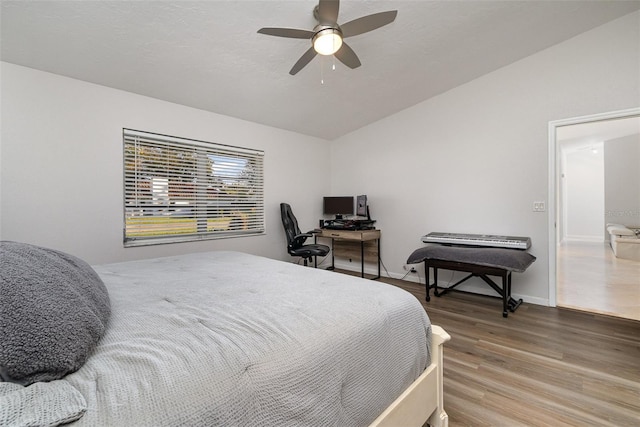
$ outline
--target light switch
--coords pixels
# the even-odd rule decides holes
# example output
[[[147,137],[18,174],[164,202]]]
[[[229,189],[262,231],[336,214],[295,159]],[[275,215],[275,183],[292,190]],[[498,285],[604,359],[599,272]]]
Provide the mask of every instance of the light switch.
[[[533,204],[533,211],[536,212],[543,212],[546,210],[545,203],[544,201],[534,201]]]

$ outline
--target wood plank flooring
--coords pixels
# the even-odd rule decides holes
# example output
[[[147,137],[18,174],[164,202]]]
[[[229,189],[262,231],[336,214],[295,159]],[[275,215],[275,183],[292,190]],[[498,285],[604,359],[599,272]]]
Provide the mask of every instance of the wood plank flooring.
[[[608,243],[578,242],[565,242],[557,247],[557,306],[572,308],[631,319],[640,320],[640,261],[616,258]]]
[[[455,292],[439,298],[433,296],[430,303],[425,302],[424,285],[392,279],[382,278],[386,282],[408,290],[421,301],[433,323],[442,326],[453,338],[444,347],[444,378],[445,406],[451,427],[466,426],[640,426],[640,322],[567,309],[539,306],[525,303],[505,319],[501,313],[501,299]]]

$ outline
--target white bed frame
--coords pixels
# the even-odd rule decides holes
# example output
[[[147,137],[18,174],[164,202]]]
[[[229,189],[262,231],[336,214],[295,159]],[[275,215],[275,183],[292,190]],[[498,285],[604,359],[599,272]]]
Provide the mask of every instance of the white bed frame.
[[[431,363],[420,376],[417,380],[412,383],[369,427],[394,427],[399,426],[414,427],[421,427],[426,423],[433,427],[437,426],[448,427],[448,416],[444,409],[443,386],[443,344],[451,339],[450,335],[438,326],[432,324],[432,346]]]

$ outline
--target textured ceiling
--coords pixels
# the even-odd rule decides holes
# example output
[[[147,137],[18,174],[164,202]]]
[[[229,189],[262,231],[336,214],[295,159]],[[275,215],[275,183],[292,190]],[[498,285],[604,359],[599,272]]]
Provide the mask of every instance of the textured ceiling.
[[[315,23],[312,12],[317,0],[277,1],[3,1],[1,5],[1,60],[8,62],[259,123],[331,140],[513,62],[640,8],[640,1],[391,1],[343,0],[340,7],[339,24],[369,14],[397,8],[398,16],[395,22],[379,29],[347,40],[362,61],[362,67],[352,70],[336,61],[336,70],[332,71],[333,57],[317,57],[295,77],[287,74],[291,67],[310,46],[310,41],[264,36],[255,31],[264,26],[312,29]]]

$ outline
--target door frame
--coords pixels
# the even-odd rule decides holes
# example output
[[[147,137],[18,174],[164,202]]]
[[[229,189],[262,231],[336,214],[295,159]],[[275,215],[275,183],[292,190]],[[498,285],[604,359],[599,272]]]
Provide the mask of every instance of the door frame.
[[[559,165],[559,149],[556,137],[556,131],[559,127],[607,120],[629,118],[629,117],[640,116],[640,107],[628,109],[551,121],[548,123],[548,153],[549,159],[548,168],[549,172],[548,189],[549,198],[548,203],[548,223],[549,261],[549,289],[548,296],[549,306],[553,307],[557,307],[557,258],[558,232],[557,228],[558,216],[558,200],[559,194],[558,187]]]

